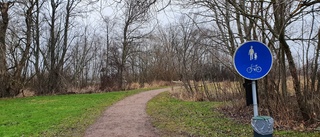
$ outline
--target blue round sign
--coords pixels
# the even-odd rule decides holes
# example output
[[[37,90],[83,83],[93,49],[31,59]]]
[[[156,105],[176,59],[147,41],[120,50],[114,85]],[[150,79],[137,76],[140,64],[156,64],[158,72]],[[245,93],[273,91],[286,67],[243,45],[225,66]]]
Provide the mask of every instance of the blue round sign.
[[[269,48],[264,44],[260,42],[256,41],[248,41],[241,45],[235,52],[233,58],[233,63],[235,68],[240,75],[245,78],[251,80],[257,80],[262,78],[266,75],[268,74],[271,69],[273,61],[272,54]]]

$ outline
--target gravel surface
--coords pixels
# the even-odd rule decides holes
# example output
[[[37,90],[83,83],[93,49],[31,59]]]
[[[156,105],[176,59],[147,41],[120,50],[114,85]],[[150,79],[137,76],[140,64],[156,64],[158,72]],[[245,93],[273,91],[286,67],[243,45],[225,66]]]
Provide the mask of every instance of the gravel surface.
[[[148,101],[158,94],[165,91],[170,91],[170,87],[165,89],[161,89],[148,91],[137,94],[126,98],[120,101],[108,108],[98,120],[86,130],[85,137],[157,137],[159,136],[156,129],[151,125],[149,117],[146,112],[146,105]]]

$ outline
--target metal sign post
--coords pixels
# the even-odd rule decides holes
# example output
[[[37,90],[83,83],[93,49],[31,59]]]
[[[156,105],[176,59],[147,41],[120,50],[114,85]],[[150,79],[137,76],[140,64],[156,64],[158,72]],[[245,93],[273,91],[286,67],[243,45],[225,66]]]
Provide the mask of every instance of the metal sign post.
[[[253,101],[254,117],[258,116],[258,106],[257,99],[256,80],[260,79],[267,75],[271,69],[273,60],[272,58],[272,54],[270,50],[267,46],[260,42],[256,41],[250,41],[241,45],[236,51],[234,55],[234,66],[238,73],[243,77],[247,79],[252,80],[252,95]]]
[[[272,131],[267,131],[271,129],[270,128],[266,129],[262,128],[258,128],[253,125],[262,125],[260,124],[255,124],[261,122],[264,124],[266,124],[262,122],[266,122],[266,119],[273,122],[273,118],[266,117],[260,118],[258,112],[257,92],[256,85],[256,80],[260,79],[267,75],[271,69],[273,60],[272,58],[272,54],[270,50],[267,46],[260,42],[256,41],[250,41],[243,44],[238,48],[234,54],[233,59],[233,63],[236,70],[241,76],[247,79],[252,80],[252,90],[253,106],[254,116],[252,120],[254,122],[252,123],[255,133],[254,131],[254,136],[257,137],[264,134],[273,136],[272,135],[273,129],[271,127]],[[272,124],[274,123],[270,124],[268,125],[274,125]],[[262,126],[265,127],[269,127],[267,126]],[[262,130],[264,131],[259,131]]]
[[[254,79],[252,82],[252,91],[253,101],[253,105],[254,117],[258,116],[259,115],[258,112],[258,107],[257,98],[256,87],[256,83]]]

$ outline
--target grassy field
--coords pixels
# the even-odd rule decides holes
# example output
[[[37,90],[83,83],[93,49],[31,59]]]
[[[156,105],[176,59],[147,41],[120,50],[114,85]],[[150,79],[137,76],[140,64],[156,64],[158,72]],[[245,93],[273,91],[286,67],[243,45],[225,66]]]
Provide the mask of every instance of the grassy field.
[[[250,124],[243,124],[230,119],[221,114],[214,109],[224,104],[220,102],[196,102],[182,101],[174,98],[167,92],[165,92],[152,99],[148,104],[147,108],[147,112],[152,118],[153,123],[163,134],[163,136],[191,136],[214,137],[224,137],[228,136],[233,137],[237,136],[240,137],[248,137],[253,136],[253,131]],[[274,136],[287,137],[320,137],[320,132],[312,132],[308,133],[288,131],[275,131]]]
[[[82,94],[68,95],[46,96],[30,97],[26,98],[4,99],[0,99],[0,137],[10,137],[33,136],[82,136],[86,128],[95,121],[95,120],[103,111],[108,106],[130,95],[140,92],[142,90],[133,90],[135,91],[121,92],[114,92],[95,94]]]
[[[85,129],[96,120],[106,107],[130,95],[147,90],[147,89],[124,92],[115,92],[96,94],[58,95],[60,96],[44,96],[10,99],[0,99],[0,137],[43,136],[83,136]],[[163,136],[206,136],[210,137],[221,136],[238,136],[242,137],[252,136],[252,129],[250,125],[245,125],[230,119],[214,110],[224,103],[216,102],[196,102],[182,101],[174,98],[166,91],[150,101],[147,107],[147,113],[152,116],[154,125],[163,132]],[[320,132],[308,133],[302,133],[287,131],[276,131],[274,136],[303,137],[307,136],[312,137],[320,136]]]

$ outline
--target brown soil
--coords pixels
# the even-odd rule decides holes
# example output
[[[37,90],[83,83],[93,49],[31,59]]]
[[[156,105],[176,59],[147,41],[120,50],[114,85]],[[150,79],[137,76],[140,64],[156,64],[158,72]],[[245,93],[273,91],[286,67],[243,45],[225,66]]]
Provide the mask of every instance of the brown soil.
[[[107,109],[97,121],[86,130],[85,137],[155,137],[159,136],[156,129],[152,125],[150,122],[150,119],[146,112],[146,105],[148,101],[158,94],[162,92],[170,90],[169,88],[165,89],[161,89],[144,92],[128,97],[118,102],[112,106]]]

